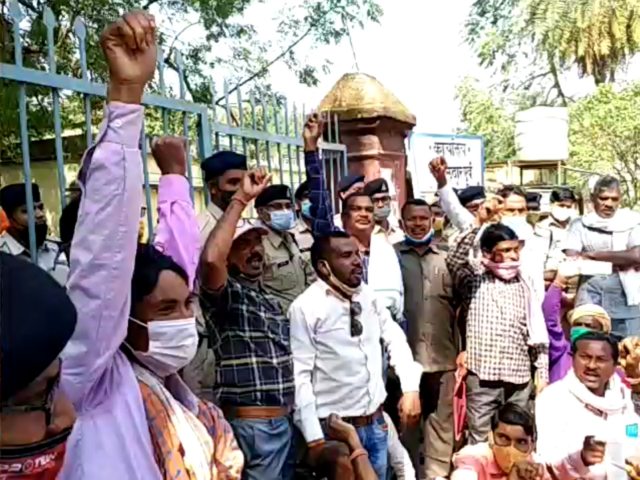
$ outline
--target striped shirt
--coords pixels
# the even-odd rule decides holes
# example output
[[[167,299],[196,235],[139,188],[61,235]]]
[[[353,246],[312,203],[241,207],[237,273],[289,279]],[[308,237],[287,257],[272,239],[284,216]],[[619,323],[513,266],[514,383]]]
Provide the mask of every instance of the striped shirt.
[[[214,394],[219,405],[240,406],[292,406],[294,399],[294,382],[289,323],[276,298],[267,293],[261,286],[253,286],[229,276],[226,286],[219,292],[201,290],[200,297],[201,306],[208,324],[211,328],[212,348],[215,354],[215,367],[216,377]]]

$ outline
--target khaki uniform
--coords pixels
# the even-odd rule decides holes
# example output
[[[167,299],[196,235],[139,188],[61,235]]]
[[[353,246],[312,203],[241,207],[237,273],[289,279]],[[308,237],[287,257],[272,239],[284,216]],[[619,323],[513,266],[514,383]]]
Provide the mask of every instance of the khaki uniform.
[[[372,235],[385,236],[388,242],[392,245],[394,245],[404,240],[404,232],[397,226],[390,224],[390,229],[386,232],[381,225],[375,225]]]
[[[315,280],[315,274],[309,262],[305,261],[293,234],[286,232],[279,234],[270,229],[263,241],[265,252],[265,270],[262,278],[265,289],[279,301],[286,316],[290,304]]]
[[[310,264],[310,251],[314,241],[311,229],[307,225],[302,219],[299,219],[293,232],[296,242],[304,259]]]
[[[38,250],[37,255],[37,262],[38,266],[49,273],[60,285],[65,286],[69,275],[69,266],[66,256],[55,241],[46,240]],[[6,253],[15,256],[21,256],[30,261],[30,253],[13,237],[6,231],[0,235],[0,252]]]
[[[202,398],[214,402],[213,388],[215,381],[215,358],[212,350],[210,346],[209,331],[207,327],[204,315],[202,313],[199,302],[194,302],[193,308],[196,316],[199,340],[198,345],[198,349],[194,358],[190,364],[182,370],[182,375],[185,381],[195,394]],[[205,211],[198,215],[198,220],[201,242],[200,249],[204,248],[206,241],[224,212],[218,206],[211,202]],[[197,283],[195,289],[197,292]]]
[[[450,462],[454,446],[453,393],[455,382],[456,357],[459,350],[459,337],[456,325],[455,307],[452,295],[452,281],[445,263],[446,254],[432,246],[422,255],[401,242],[395,246],[399,256],[405,290],[404,314],[408,322],[408,341],[416,360],[422,364],[424,371],[420,386],[423,420],[421,427],[407,431],[404,438],[420,479],[449,476]],[[424,439],[420,445],[421,432]]]

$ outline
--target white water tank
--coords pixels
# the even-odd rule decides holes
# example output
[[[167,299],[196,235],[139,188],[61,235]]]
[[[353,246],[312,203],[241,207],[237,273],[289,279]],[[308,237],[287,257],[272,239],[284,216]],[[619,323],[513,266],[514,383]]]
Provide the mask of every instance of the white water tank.
[[[569,117],[567,108],[559,107],[536,107],[516,113],[515,141],[518,161],[566,161],[569,156]]]

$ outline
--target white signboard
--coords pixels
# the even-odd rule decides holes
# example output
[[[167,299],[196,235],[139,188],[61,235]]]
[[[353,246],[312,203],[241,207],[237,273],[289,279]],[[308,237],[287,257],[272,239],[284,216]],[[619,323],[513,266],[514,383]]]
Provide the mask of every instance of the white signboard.
[[[448,165],[448,179],[453,188],[463,188],[469,186],[482,185],[484,177],[484,149],[482,137],[463,135],[447,135],[420,133],[412,133],[408,142],[408,168],[411,173],[415,195],[422,197],[437,191],[437,185],[429,170],[429,162],[435,157],[444,156]]]

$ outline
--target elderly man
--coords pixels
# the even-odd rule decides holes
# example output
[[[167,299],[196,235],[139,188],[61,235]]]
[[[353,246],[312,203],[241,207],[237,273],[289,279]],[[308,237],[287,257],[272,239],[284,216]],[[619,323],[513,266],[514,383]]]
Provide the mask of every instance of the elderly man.
[[[246,207],[265,190],[270,178],[263,170],[248,172],[210,236],[202,252],[200,286],[200,300],[202,309],[212,330],[212,339],[216,362],[215,394],[234,430],[237,441],[245,456],[243,478],[251,480],[289,480],[293,477],[294,463],[293,435],[290,414],[294,401],[294,384],[289,325],[279,300],[263,287],[266,254],[262,236],[270,234],[262,223],[240,218]]]
[[[287,311],[291,303],[311,284],[315,277],[309,263],[305,262],[295,238],[293,231],[296,225],[296,218],[293,205],[291,191],[287,185],[277,184],[265,188],[255,200],[255,205],[258,215],[268,232],[263,240],[265,251],[265,271],[263,277],[264,288],[279,300],[282,306],[283,312]]]
[[[5,232],[0,235],[0,252],[30,259],[30,248],[27,203],[27,186],[23,183],[7,185],[0,192],[0,206],[6,213],[9,225]],[[49,273],[62,285],[66,283],[69,271],[67,259],[57,243],[47,239],[48,227],[44,204],[41,197],[39,186],[33,182],[31,189],[34,207],[35,225],[34,224],[37,262],[40,267]]]

